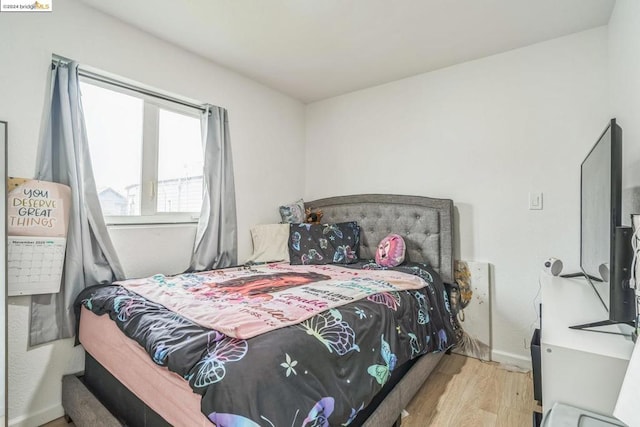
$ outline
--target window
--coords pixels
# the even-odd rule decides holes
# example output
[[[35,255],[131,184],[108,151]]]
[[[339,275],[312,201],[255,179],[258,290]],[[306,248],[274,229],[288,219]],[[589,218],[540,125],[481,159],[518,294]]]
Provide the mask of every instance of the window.
[[[81,81],[82,100],[95,181],[101,205],[107,224],[195,222],[200,214],[203,197],[203,169],[204,161],[201,138],[199,110],[83,77]]]

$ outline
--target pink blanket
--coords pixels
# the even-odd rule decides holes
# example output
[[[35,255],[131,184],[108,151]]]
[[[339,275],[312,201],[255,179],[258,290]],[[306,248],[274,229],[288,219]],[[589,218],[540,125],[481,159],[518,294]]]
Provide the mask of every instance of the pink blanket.
[[[403,290],[419,289],[426,286],[426,282],[417,276],[389,270],[359,270],[329,265],[291,265],[282,263],[258,266],[234,268],[173,276],[156,275],[148,278],[122,281],[116,283],[150,300],[160,304],[204,327],[214,329],[232,337],[247,339],[272,330],[299,323],[331,308],[373,295]]]

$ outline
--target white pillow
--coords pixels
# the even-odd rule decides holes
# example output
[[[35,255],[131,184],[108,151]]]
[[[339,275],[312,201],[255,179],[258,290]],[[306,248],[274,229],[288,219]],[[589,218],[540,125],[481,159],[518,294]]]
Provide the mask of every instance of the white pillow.
[[[247,261],[257,262],[285,261],[289,262],[288,242],[290,224],[270,224],[256,225],[250,230],[253,243],[253,252]]]

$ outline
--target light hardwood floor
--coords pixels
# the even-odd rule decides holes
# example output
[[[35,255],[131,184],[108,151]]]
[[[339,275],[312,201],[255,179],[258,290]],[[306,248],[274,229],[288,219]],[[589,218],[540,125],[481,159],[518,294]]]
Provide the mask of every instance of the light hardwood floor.
[[[532,425],[532,411],[537,407],[534,403],[531,375],[527,373],[514,372],[504,369],[495,363],[485,362],[455,354],[445,355],[440,363],[406,409],[410,415],[402,419],[402,427],[528,427]],[[72,427],[74,424],[67,424],[63,417],[44,425],[47,427]]]
[[[503,368],[497,363],[487,362],[454,354],[445,356],[406,409],[410,415],[402,420],[402,427],[422,427],[426,426],[459,427],[527,427],[532,425],[532,411],[538,406],[534,404],[531,373],[512,372]]]

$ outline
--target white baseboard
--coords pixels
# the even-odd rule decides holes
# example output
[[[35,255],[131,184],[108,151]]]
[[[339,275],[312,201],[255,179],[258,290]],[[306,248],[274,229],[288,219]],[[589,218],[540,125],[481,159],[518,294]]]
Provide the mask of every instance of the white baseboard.
[[[37,427],[63,416],[64,414],[64,410],[61,404],[57,404],[34,413],[11,418],[8,421],[8,427]]]
[[[491,360],[500,363],[508,365],[512,365],[517,367],[528,371],[532,369],[531,358],[512,353],[497,350],[493,349],[491,353]]]

